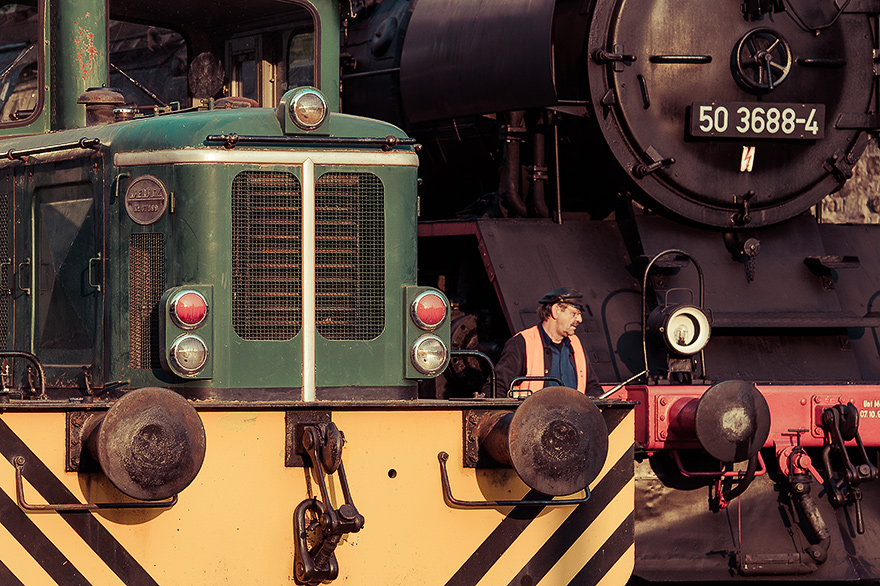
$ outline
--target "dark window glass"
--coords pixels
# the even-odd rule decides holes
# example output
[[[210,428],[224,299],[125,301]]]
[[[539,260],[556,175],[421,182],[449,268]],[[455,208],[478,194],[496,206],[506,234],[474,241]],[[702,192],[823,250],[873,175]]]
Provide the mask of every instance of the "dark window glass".
[[[40,26],[37,8],[18,4],[7,4],[0,7],[0,123],[19,122],[37,114],[41,84],[39,78],[40,42]]]
[[[315,86],[315,37],[312,30],[293,34],[289,42],[288,51],[287,89],[303,86]]]
[[[187,69],[188,59],[186,43],[180,34],[170,29],[113,20],[110,24],[109,35],[110,65],[110,86],[121,89],[127,103],[142,106],[167,105],[176,101],[184,107],[187,103]]]

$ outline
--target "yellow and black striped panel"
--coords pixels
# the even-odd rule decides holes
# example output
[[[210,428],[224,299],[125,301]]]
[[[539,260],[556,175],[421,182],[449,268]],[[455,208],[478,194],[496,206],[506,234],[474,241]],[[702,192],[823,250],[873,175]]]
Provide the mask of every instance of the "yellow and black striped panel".
[[[633,506],[634,500],[632,411],[628,409],[607,409],[603,412],[609,431],[609,451],[605,466],[591,487],[590,500],[570,509],[564,521],[548,536],[528,536],[528,525],[543,509],[522,506],[514,508],[445,585],[450,586],[470,586],[508,583],[512,585],[606,585],[624,584],[629,578],[634,565],[634,525]],[[490,580],[492,565],[505,563],[523,566],[510,582]],[[517,547],[517,540],[531,537],[531,547]],[[523,500],[545,498],[531,491]]]
[[[48,515],[55,517],[55,513],[39,514],[27,513],[20,508],[8,490],[0,492],[0,524],[9,532],[0,538],[0,551],[4,551],[0,564],[0,584],[38,584],[49,578],[59,585],[82,585],[99,584],[95,577],[103,575],[106,580],[108,571],[90,572],[91,577],[87,578],[81,562],[75,562],[50,535],[57,535],[58,528],[47,530],[45,520]],[[56,515],[70,527],[68,531],[61,531],[72,537],[77,537],[83,541],[73,546],[79,551],[88,548],[104,567],[124,584],[149,586],[158,584],[150,574],[95,516],[89,513],[75,512]],[[19,436],[4,421],[0,419],[0,452],[8,461],[22,456],[27,463],[23,471],[25,481],[47,502],[57,504],[71,504],[80,502],[74,494]],[[6,472],[11,480],[11,467]],[[4,489],[10,483],[3,481]],[[10,543],[10,537],[17,543]]]
[[[65,472],[65,416],[63,412],[3,413],[0,421],[0,584],[120,586],[254,584],[269,586],[294,584],[292,514],[297,505],[318,490],[303,468],[285,467],[285,412],[208,410],[200,412],[206,431],[208,447],[204,465],[193,483],[180,493],[178,503],[169,509],[77,512],[25,512],[16,504],[14,458],[25,457],[24,488],[29,503],[109,502],[125,500],[101,475]],[[511,500],[536,498],[511,470],[478,470],[463,467],[462,417],[459,409],[334,410],[331,417],[346,437],[343,459],[354,503],[367,522],[359,533],[346,535],[336,549],[340,585],[505,585],[624,584],[633,569],[633,417],[630,409],[612,408],[603,410],[610,431],[609,456],[587,502],[578,506],[456,509],[444,500],[437,455],[441,451],[449,452],[449,482],[457,497],[469,500]],[[343,502],[338,479],[334,475],[329,482],[337,507]]]

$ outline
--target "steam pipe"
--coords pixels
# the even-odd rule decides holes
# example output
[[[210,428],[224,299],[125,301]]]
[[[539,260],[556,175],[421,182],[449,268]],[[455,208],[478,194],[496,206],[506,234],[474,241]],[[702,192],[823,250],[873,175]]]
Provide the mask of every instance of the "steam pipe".
[[[503,203],[519,217],[527,217],[527,211],[521,195],[521,172],[520,168],[521,154],[521,139],[515,135],[516,130],[523,126],[524,111],[513,111],[508,114],[508,124],[503,137],[504,141],[503,150],[504,156],[499,181],[499,190]]]
[[[546,163],[544,126],[539,126],[533,136],[534,162],[534,169],[532,177],[533,191],[533,198],[535,209],[539,217],[546,218],[550,215],[545,199],[546,195],[546,172],[545,167]]]
[[[553,128],[554,136],[554,156],[556,193],[557,215],[557,222],[560,226],[563,222],[562,215],[562,203],[561,188],[559,152],[559,138],[558,121],[554,120]]]

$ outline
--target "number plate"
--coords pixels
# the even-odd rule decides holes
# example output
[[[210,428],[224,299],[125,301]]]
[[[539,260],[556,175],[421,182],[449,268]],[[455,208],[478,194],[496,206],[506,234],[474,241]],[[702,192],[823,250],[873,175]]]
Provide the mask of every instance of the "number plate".
[[[691,105],[690,126],[690,134],[694,137],[758,138],[779,139],[824,139],[824,126],[825,108],[824,104],[727,102],[696,102]]]

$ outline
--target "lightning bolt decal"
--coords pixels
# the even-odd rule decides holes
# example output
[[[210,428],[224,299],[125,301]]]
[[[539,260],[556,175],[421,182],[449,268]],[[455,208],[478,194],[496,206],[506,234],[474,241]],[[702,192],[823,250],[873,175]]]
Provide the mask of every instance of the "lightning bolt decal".
[[[740,172],[751,172],[753,168],[754,159],[755,151],[755,147],[744,146],[743,148]]]

